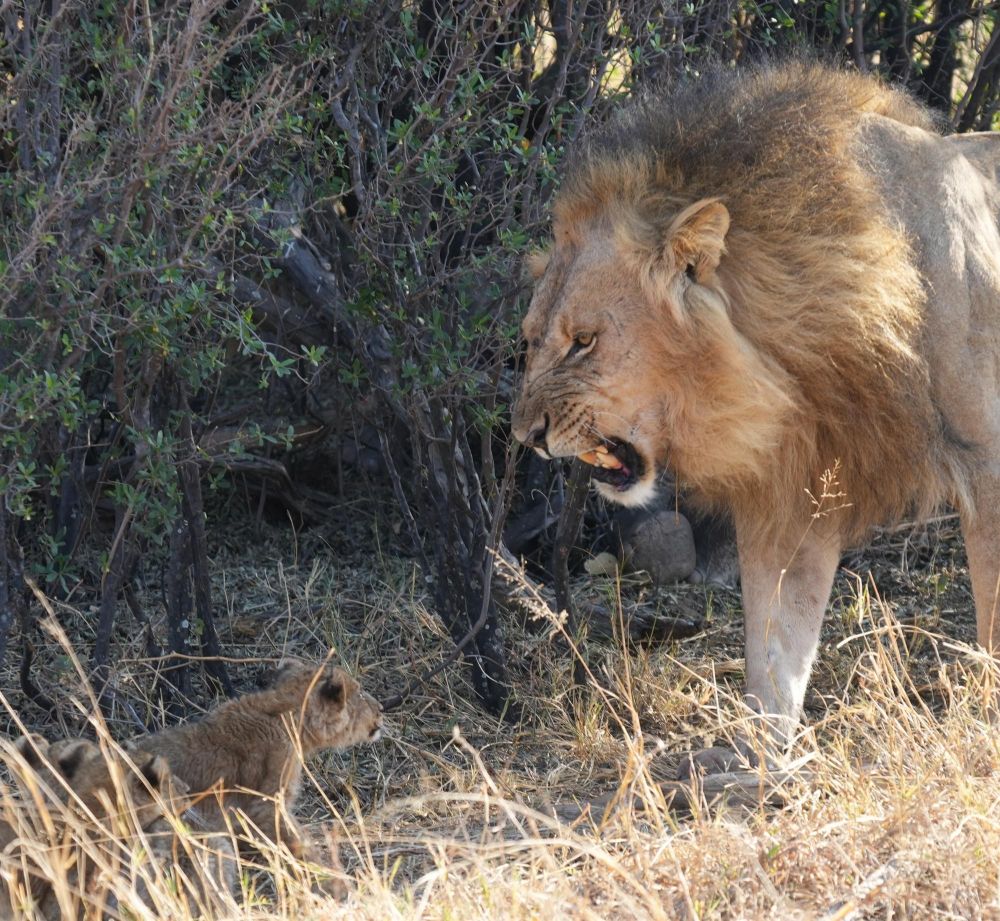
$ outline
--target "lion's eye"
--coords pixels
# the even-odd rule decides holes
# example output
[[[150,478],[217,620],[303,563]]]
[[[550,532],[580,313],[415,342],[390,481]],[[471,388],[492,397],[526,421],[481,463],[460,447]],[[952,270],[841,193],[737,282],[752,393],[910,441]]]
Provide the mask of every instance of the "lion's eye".
[[[574,335],[573,343],[567,357],[571,357],[587,351],[592,348],[596,341],[596,334],[589,332],[583,332]]]

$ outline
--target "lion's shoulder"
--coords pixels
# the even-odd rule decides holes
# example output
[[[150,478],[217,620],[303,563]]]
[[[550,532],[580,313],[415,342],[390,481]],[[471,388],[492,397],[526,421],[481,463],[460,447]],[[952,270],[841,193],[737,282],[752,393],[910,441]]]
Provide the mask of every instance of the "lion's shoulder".
[[[976,282],[960,253],[966,248],[948,245],[949,238],[973,236],[981,243],[993,236],[1000,207],[1000,133],[939,136],[876,114],[866,114],[859,122],[855,148],[862,165],[873,178],[879,190],[881,204],[888,216],[903,229],[916,251],[916,257],[924,272],[947,271],[948,267],[941,254],[954,256],[950,271],[973,286]],[[931,302],[930,310],[947,305]]]

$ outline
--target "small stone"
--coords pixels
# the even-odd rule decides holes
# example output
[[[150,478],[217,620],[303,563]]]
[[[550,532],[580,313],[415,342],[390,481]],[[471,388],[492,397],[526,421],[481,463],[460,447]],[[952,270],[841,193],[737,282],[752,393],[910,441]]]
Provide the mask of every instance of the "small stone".
[[[616,556],[608,552],[601,552],[584,562],[584,568],[591,576],[600,576],[613,577],[617,576],[619,569],[619,562]]]

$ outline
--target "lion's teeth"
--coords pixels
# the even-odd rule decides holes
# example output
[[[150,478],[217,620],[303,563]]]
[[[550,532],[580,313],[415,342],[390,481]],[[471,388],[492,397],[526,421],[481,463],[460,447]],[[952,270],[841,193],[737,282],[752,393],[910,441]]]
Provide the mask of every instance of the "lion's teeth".
[[[623,466],[620,460],[610,453],[599,453],[596,449],[590,451],[581,453],[577,455],[578,459],[589,465],[600,468],[613,469],[618,469]]]
[[[616,457],[605,449],[599,447],[589,451],[581,453],[577,455],[578,459],[589,465],[609,469],[618,469],[623,466],[621,461]]]
[[[602,445],[595,448],[594,451],[600,454],[608,454],[608,448]]]

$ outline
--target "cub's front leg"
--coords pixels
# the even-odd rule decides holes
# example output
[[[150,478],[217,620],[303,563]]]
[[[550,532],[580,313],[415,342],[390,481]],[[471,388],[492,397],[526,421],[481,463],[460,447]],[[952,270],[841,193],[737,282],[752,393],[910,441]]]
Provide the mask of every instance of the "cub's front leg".
[[[744,699],[749,711],[760,716],[748,718],[747,731],[738,735],[735,749],[709,748],[682,759],[678,775],[685,780],[693,769],[711,774],[758,763],[762,755],[769,764],[780,760],[798,725],[806,687],[817,648],[821,625],[841,553],[841,540],[835,530],[823,519],[814,520],[798,534],[765,535],[750,522],[736,520],[740,563],[745,629],[746,685]]]
[[[244,812],[256,828],[270,841],[285,846],[292,855],[298,858],[305,858],[308,850],[308,842],[304,832],[297,821],[288,811],[290,804],[286,801],[283,808],[273,800],[263,797],[256,797],[248,804],[243,804]]]
[[[280,812],[274,802],[261,799],[258,804],[246,810],[253,823],[271,840],[284,845],[295,858],[313,864],[320,869],[319,877],[314,884],[315,891],[340,900],[347,896],[349,887],[335,844],[331,842],[329,852],[324,852],[313,843],[298,821],[288,814]]]

